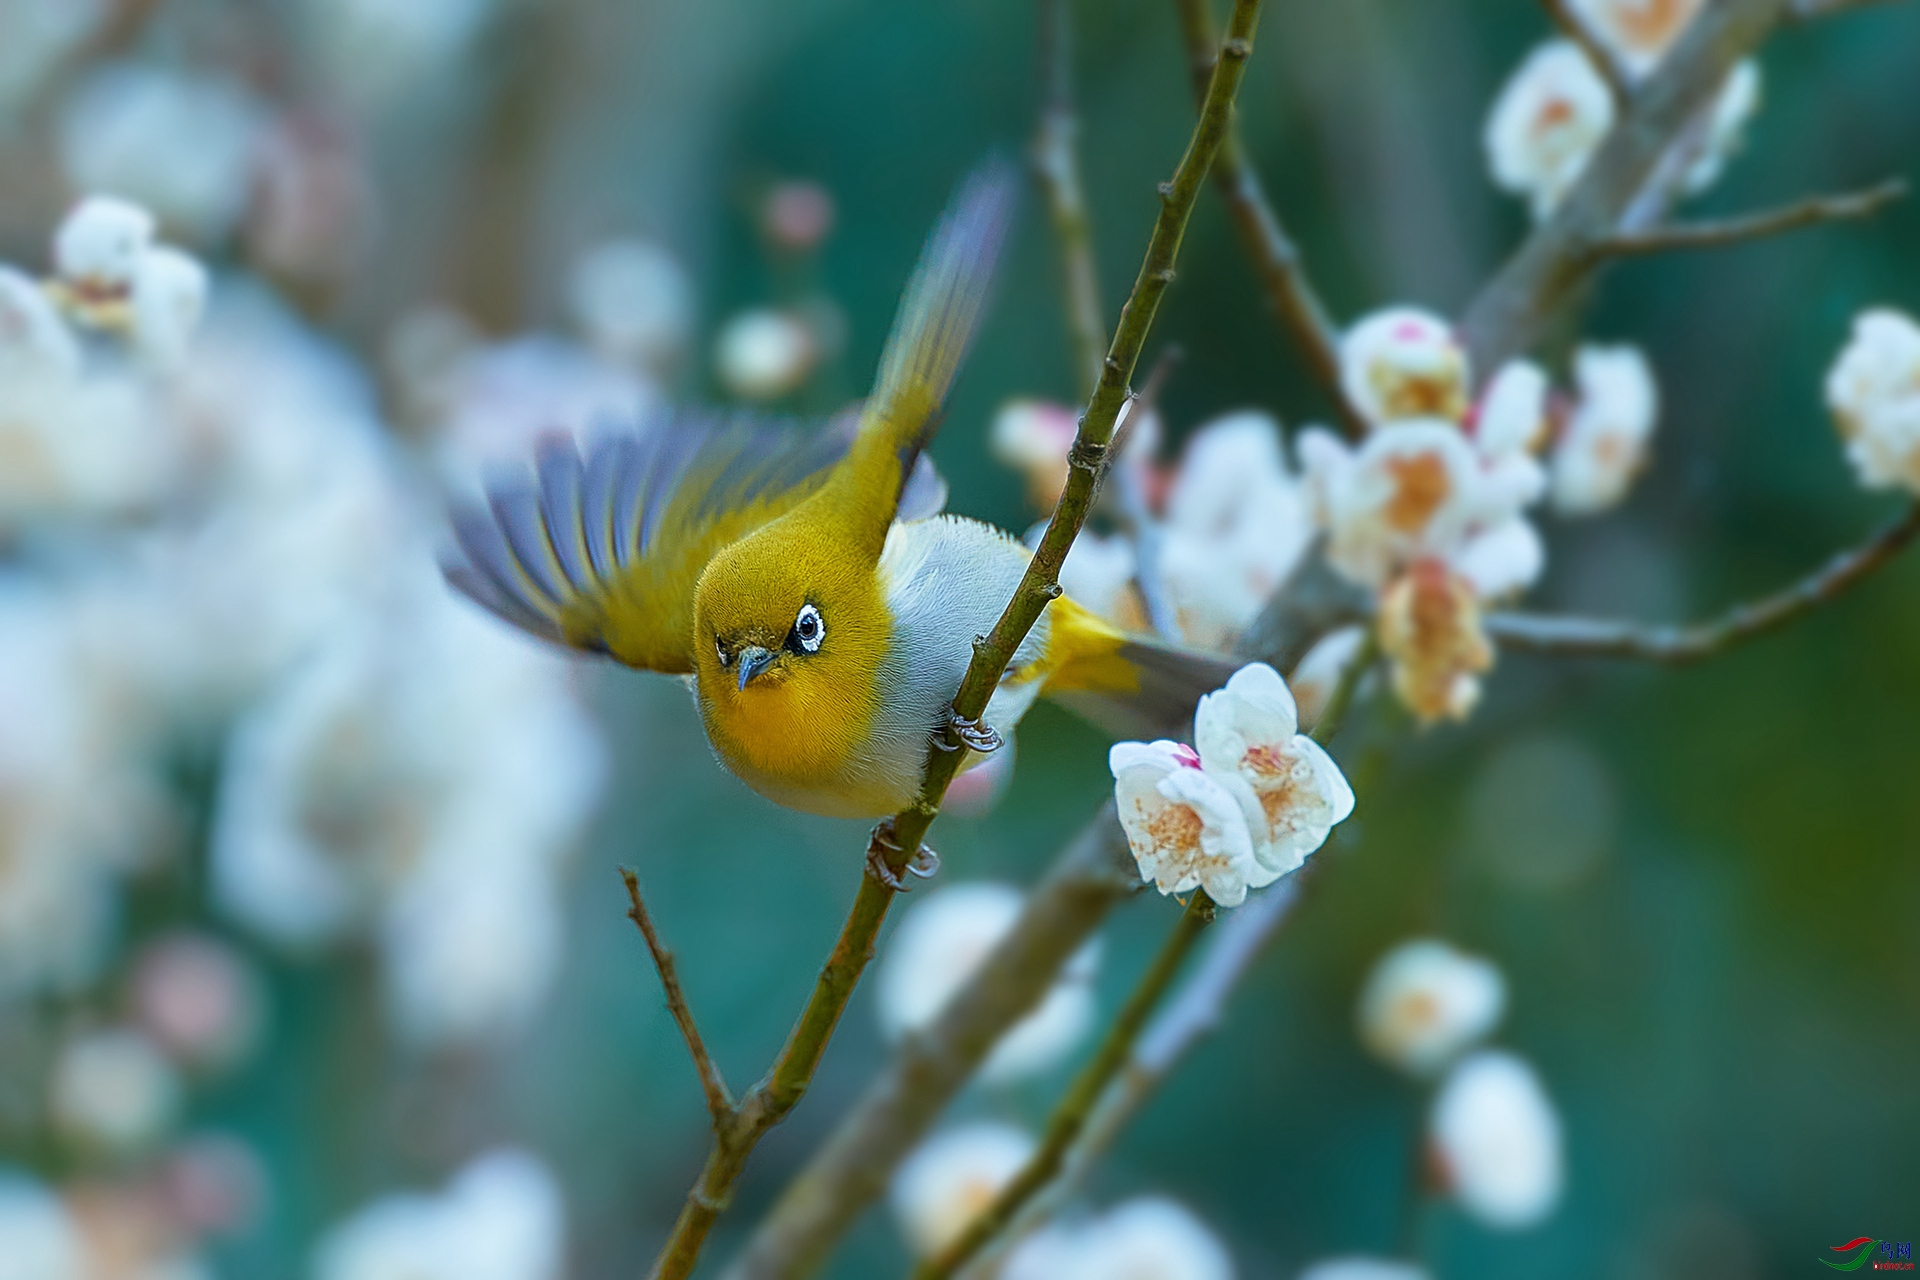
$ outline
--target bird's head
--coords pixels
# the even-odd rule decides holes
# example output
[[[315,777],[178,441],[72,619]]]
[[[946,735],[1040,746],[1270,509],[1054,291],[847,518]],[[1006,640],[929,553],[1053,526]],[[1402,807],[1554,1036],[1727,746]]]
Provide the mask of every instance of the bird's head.
[[[878,680],[892,631],[873,565],[803,523],[782,519],[719,552],[703,572],[695,596],[695,675],[710,736],[723,753],[747,756],[756,767],[804,773],[831,768],[865,729],[879,700]]]

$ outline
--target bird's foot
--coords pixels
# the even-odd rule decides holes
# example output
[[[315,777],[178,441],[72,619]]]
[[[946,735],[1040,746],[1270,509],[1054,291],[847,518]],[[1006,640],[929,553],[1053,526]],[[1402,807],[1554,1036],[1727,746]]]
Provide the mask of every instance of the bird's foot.
[[[949,705],[946,710],[946,721],[934,738],[934,745],[941,750],[952,752],[963,747],[984,755],[998,750],[1004,743],[1002,736],[991,726],[982,721],[961,716]]]
[[[894,835],[893,819],[888,818],[876,825],[870,838],[867,857],[867,873],[894,892],[908,892],[912,883],[894,870],[889,855],[900,853],[901,847]],[[923,842],[901,870],[913,877],[923,879],[931,878],[937,873],[940,863],[939,855]]]

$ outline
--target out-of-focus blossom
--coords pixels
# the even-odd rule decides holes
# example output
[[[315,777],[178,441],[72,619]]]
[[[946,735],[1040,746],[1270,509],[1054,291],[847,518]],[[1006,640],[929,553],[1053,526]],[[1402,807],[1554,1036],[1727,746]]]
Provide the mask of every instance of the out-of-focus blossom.
[[[1571,0],[1570,8],[1631,72],[1640,76],[1653,69],[1701,10],[1704,0]]]
[[[1183,1205],[1164,1197],[1146,1196],[1124,1202],[1091,1222],[1050,1227],[1023,1241],[1009,1256],[1000,1274],[1002,1280],[1232,1280],[1236,1273],[1230,1254],[1214,1233]]]
[[[1713,184],[1743,142],[1745,127],[1761,104],[1761,79],[1757,62],[1747,59],[1737,64],[1729,74],[1707,117],[1698,150],[1684,176],[1682,187],[1686,193],[1698,193]]]
[[[20,1173],[0,1165],[0,1280],[91,1280],[78,1227],[60,1199],[45,1186]]]
[[[1034,1140],[1022,1130],[1000,1123],[974,1123],[935,1133],[901,1164],[892,1179],[890,1200],[897,1220],[910,1247],[918,1256],[932,1256],[956,1239],[1024,1165],[1034,1150]]]
[[[1545,568],[1545,546],[1535,526],[1524,517],[1514,516],[1497,525],[1470,534],[1450,559],[1452,569],[1471,586],[1480,601],[1498,600],[1518,593],[1538,581]]]
[[[1365,627],[1355,624],[1331,631],[1318,640],[1301,659],[1286,679],[1295,699],[1301,723],[1310,727],[1317,723],[1348,665],[1357,654],[1366,637]]]
[[[559,1280],[565,1265],[565,1215],[560,1190],[550,1171],[538,1159],[517,1150],[498,1150],[473,1161],[438,1195],[396,1194],[372,1203],[330,1231],[316,1247],[314,1271],[317,1280]]]
[[[1483,628],[1475,589],[1471,582],[1437,559],[1420,559],[1382,592],[1376,626],[1382,652],[1391,660],[1394,689],[1401,699],[1421,720],[1429,722],[1443,717],[1464,718],[1478,701],[1480,686],[1478,677],[1492,666],[1493,650]]]
[[[1157,569],[1184,643],[1211,652],[1228,652],[1268,599],[1293,570],[1313,538],[1311,510],[1300,480],[1287,468],[1276,422],[1264,413],[1249,412],[1230,415],[1200,428],[1189,440],[1167,498]]]
[[[1645,463],[1648,445],[1658,417],[1658,387],[1644,354],[1634,346],[1582,346],[1575,355],[1573,368],[1578,394],[1551,456],[1551,496],[1556,509],[1566,515],[1588,515],[1618,504]]]
[[[1529,360],[1515,360],[1501,366],[1476,405],[1471,420],[1471,433],[1479,450],[1489,458],[1536,451],[1546,434],[1549,382],[1545,371]]]
[[[1539,1223],[1552,1211],[1560,1196],[1564,1176],[1560,1120],[1531,1066],[1509,1053],[1487,1050],[1465,1059],[1450,1073],[1435,1098],[1429,1124],[1430,1147],[1450,1193],[1473,1217],[1498,1230],[1519,1230]]]
[[[278,115],[264,131],[257,148],[252,199],[245,232],[250,263],[270,274],[313,287],[337,284],[346,275],[365,240],[375,201],[364,158],[350,131],[326,113],[291,111]]]
[[[1195,714],[1196,749],[1168,741],[1117,743],[1109,753],[1120,817],[1143,878],[1153,879],[1162,893],[1182,893],[1201,886],[1221,906],[1237,906],[1250,888],[1262,887],[1301,865],[1355,806],[1352,790],[1326,751],[1298,731],[1296,707],[1284,681],[1268,665],[1255,663],[1238,670],[1223,689],[1203,697]]]
[[[1038,510],[1051,512],[1065,486],[1069,471],[1067,456],[1077,430],[1077,412],[1064,405],[1032,399],[1014,399],[1002,404],[991,425],[989,439],[990,450],[998,461],[1022,473],[1027,481],[1029,502]]]
[[[1492,108],[1483,137],[1494,182],[1503,189],[1529,198],[1536,218],[1548,216],[1581,174],[1613,124],[1616,109],[1607,85],[1577,45],[1557,38],[1538,46],[1508,80]]]
[[[1000,749],[985,756],[971,755],[962,773],[949,785],[941,804],[941,813],[961,817],[978,817],[990,812],[1004,795],[1012,780],[1015,771],[1017,754],[1015,738],[1008,736]]]
[[[1358,1011],[1361,1039],[1383,1061],[1417,1076],[1431,1075],[1491,1032],[1505,1010],[1506,981],[1493,963],[1461,952],[1437,939],[1418,939],[1398,945],[1376,964],[1361,994]]]
[[[211,1280],[207,1267],[192,1252],[192,1245],[181,1225],[171,1218],[166,1202],[146,1179],[83,1181],[67,1186],[64,1198],[79,1232],[87,1262],[86,1273],[90,1280]]]
[[[387,0],[305,0],[303,5],[313,43],[333,86],[349,99],[368,109],[381,109],[459,66],[502,8],[502,0],[412,0],[400,5]]]
[[[85,191],[111,192],[151,208],[165,225],[193,243],[206,244],[225,236],[237,223],[249,200],[252,171],[264,120],[263,107],[243,88],[218,76],[172,70],[138,61],[103,66],[84,80],[64,107],[60,130],[60,156],[73,187]]]
[[[1890,309],[1871,309],[1855,317],[1850,341],[1831,367],[1826,380],[1826,399],[1861,484],[1871,488],[1903,486],[1920,493],[1920,327],[1906,314]]]
[[[62,281],[85,301],[115,300],[128,296],[144,259],[155,244],[156,224],[153,214],[140,205],[116,197],[95,195],[82,200],[61,222],[53,238],[53,263]]]
[[[11,386],[27,381],[65,383],[77,376],[82,361],[78,343],[38,283],[18,271],[0,264],[0,380]],[[0,405],[11,397],[0,396]]]
[[[1314,1263],[1298,1274],[1295,1280],[1430,1280],[1430,1273],[1414,1263],[1360,1256],[1327,1258]]]
[[[108,0],[0,0],[0,29],[8,33],[5,41],[0,43],[0,120],[12,116],[46,83],[50,76],[96,32],[111,9]]]
[[[569,296],[574,321],[590,346],[606,359],[656,375],[671,374],[684,355],[693,331],[696,304],[693,284],[680,262],[662,247],[646,241],[625,239],[604,242],[586,253],[573,265]]]
[[[139,1026],[162,1048],[183,1064],[206,1070],[218,1070],[239,1062],[255,1045],[261,1030],[264,994],[258,977],[233,947],[207,934],[183,932],[166,936],[147,945],[134,961],[132,983],[133,1004]]]
[[[75,1141],[117,1153],[141,1151],[154,1145],[174,1121],[180,1105],[180,1082],[171,1065],[149,1039],[132,1029],[112,1029],[82,1033],[65,1043],[53,1064],[50,1080],[50,1112],[59,1131]]]
[[[143,254],[133,280],[131,294],[131,338],[142,355],[164,369],[181,363],[204,313],[208,290],[207,272],[195,258],[163,245]]]
[[[223,1134],[199,1134],[169,1149],[159,1172],[159,1191],[168,1215],[181,1231],[192,1236],[242,1233],[258,1219],[267,1196],[267,1172],[261,1156],[241,1139]]]
[[[1401,565],[1424,554],[1445,554],[1458,547],[1471,527],[1495,514],[1481,483],[1481,463],[1467,437],[1452,423],[1439,420],[1404,421],[1374,431],[1356,451],[1322,428],[1302,432],[1298,445],[1318,521],[1328,532],[1327,556],[1330,564],[1344,575],[1364,585],[1379,586]]]
[[[1366,315],[1346,332],[1340,344],[1341,384],[1350,403],[1373,425],[1408,419],[1446,418],[1458,421],[1466,411],[1471,380],[1469,357],[1450,324],[1438,315],[1412,307],[1391,307]]]
[[[819,183],[808,180],[790,180],[775,184],[768,192],[761,210],[761,225],[768,240],[778,247],[789,252],[802,253],[816,249],[831,232],[836,216],[835,204],[830,192]]]
[[[929,1026],[1013,926],[1023,907],[1023,894],[1010,886],[985,881],[942,887],[911,908],[890,941],[878,980],[877,1006],[883,1033],[894,1042]],[[1071,1052],[1091,1027],[1094,1010],[1092,983],[1098,960],[1098,943],[1089,943],[1066,965],[1042,1002],[999,1040],[981,1071],[982,1080],[1002,1082],[1045,1071]]]
[[[1126,631],[1139,632],[1151,630],[1135,581],[1137,560],[1132,541],[1123,535],[1104,535],[1083,531],[1075,540],[1058,574],[1061,587],[1071,599]]]
[[[714,360],[718,377],[729,393],[741,399],[760,401],[777,400],[798,390],[812,373],[821,355],[813,330],[800,318],[782,310],[759,308],[738,313],[724,325],[716,339]]]

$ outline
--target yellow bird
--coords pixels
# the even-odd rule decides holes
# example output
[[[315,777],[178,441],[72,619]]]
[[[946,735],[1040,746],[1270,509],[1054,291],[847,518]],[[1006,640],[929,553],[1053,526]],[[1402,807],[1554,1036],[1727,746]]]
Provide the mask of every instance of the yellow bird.
[[[794,809],[851,818],[893,814],[916,798],[930,742],[958,739],[977,755],[995,749],[1040,693],[1062,697],[1097,721],[1104,710],[1177,726],[1233,669],[1229,662],[1126,636],[1065,596],[1052,602],[1016,654],[979,724],[956,719],[951,703],[970,661],[974,637],[991,629],[1024,571],[1030,552],[1014,538],[982,522],[940,513],[946,491],[922,452],[937,426],[946,394],[976,328],[1013,205],[1013,175],[992,165],[966,182],[931,237],[906,292],[869,399],[820,430],[685,412],[597,440],[582,460],[571,438],[558,432],[538,441],[533,475],[491,484],[486,508],[456,509],[452,524],[462,555],[443,566],[451,584],[480,604],[532,634],[643,669],[689,676],[706,734],[719,760],[757,792]]]

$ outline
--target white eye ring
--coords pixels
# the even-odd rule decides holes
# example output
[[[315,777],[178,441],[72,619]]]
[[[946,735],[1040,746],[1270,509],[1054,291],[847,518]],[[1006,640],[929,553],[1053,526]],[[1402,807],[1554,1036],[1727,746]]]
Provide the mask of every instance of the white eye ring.
[[[717,660],[722,668],[730,667],[731,656],[728,652],[724,643],[717,635],[714,642]]]
[[[793,626],[793,634],[801,649],[807,653],[817,652],[824,638],[825,632],[824,621],[817,607],[808,603],[800,611]]]

